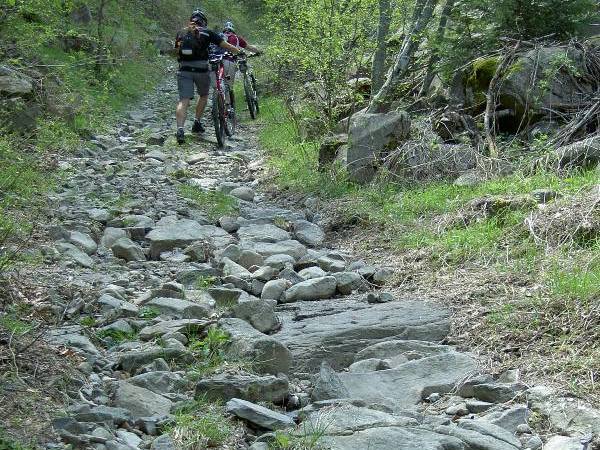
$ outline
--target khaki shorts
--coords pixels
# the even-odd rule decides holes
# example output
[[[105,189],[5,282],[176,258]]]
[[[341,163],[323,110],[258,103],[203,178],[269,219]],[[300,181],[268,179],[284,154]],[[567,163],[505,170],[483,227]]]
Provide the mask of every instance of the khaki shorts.
[[[202,97],[208,96],[210,91],[210,74],[208,71],[204,72],[178,71],[177,76],[178,91],[180,100],[187,99],[194,99],[194,87],[195,87],[199,96]]]

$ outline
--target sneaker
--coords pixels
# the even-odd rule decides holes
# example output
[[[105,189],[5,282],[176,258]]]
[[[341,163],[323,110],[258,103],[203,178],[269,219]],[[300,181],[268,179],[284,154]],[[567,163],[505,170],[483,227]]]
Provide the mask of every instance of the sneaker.
[[[184,130],[183,128],[179,128],[176,135],[178,144],[182,144],[185,143],[185,137]]]
[[[192,128],[192,132],[195,133],[204,133],[205,131],[205,129],[203,125],[200,121],[196,120],[195,121]]]

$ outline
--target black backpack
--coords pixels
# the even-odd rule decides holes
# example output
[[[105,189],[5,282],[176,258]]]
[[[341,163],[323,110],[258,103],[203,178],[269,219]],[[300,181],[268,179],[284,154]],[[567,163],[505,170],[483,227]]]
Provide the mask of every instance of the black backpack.
[[[182,61],[193,61],[201,59],[201,55],[206,46],[202,30],[191,30],[189,29],[182,34],[179,47],[179,59]]]

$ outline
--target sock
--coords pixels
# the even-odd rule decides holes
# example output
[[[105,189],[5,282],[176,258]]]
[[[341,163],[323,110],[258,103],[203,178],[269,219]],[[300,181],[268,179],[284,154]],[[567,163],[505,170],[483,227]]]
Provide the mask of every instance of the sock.
[[[200,123],[201,120],[199,118],[195,118],[195,122],[198,123]]]
[[[181,130],[183,131],[184,129],[184,127],[178,127],[178,131]]]

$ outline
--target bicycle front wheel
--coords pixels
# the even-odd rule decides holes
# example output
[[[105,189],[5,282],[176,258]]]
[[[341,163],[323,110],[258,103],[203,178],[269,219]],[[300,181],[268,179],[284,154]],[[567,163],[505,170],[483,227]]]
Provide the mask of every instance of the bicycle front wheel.
[[[224,85],[225,93],[224,97],[230,99],[229,104],[225,106],[225,132],[228,137],[232,137],[235,133],[237,123],[235,110],[234,107],[234,99],[233,92],[228,85]]]
[[[212,115],[218,147],[220,148],[224,147],[225,141],[225,131],[226,127],[225,120],[225,103],[223,95],[221,92],[215,91],[213,96],[212,109]]]
[[[256,104],[254,99],[255,95],[254,90],[252,85],[252,81],[248,75],[244,75],[244,92],[246,101],[251,119],[255,121],[257,114]]]

